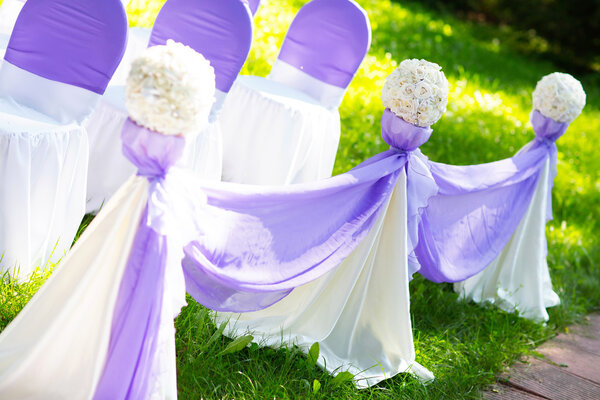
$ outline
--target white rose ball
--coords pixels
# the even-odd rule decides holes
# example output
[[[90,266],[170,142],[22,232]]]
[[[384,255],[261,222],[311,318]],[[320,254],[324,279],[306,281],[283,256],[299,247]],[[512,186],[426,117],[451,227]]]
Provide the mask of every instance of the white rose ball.
[[[532,96],[533,100],[533,108],[541,113],[545,116],[551,118],[556,121],[569,123],[576,119],[582,111],[586,102],[586,95],[580,82],[569,74],[555,72],[545,76],[538,82]]]
[[[383,87],[381,97],[384,107],[388,108],[397,116],[412,124],[423,127],[428,127],[438,121],[446,110],[449,90],[448,82],[439,65],[423,60],[412,59],[403,61],[388,77]]]
[[[208,117],[215,99],[215,77],[214,70],[203,56],[187,46],[168,40],[166,45],[150,47],[133,62],[126,86],[126,105],[131,119],[140,125],[165,135],[195,135],[208,125]]]

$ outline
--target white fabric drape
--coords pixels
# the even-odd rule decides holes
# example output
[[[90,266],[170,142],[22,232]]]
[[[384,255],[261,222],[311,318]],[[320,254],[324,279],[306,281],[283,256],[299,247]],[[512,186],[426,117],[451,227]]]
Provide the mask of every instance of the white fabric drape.
[[[223,180],[248,184],[281,185],[313,181],[331,176],[340,137],[340,122],[338,109],[326,109],[307,94],[268,79],[251,76],[240,76],[234,84],[224,104],[220,121],[223,134]]]
[[[140,220],[147,203],[148,181],[140,177],[132,177],[119,190],[92,222],[80,240],[28,304],[0,336],[0,398],[16,400],[43,400],[92,399],[105,365],[110,338],[114,310],[120,286]],[[174,318],[185,303],[185,285],[181,268],[166,268],[156,356],[152,361],[152,388],[148,399],[157,400],[177,399]]]
[[[22,311],[0,336],[0,398],[16,400],[38,400],[91,399],[103,369],[109,342],[113,311],[119,289],[119,283],[123,274],[140,218],[146,203],[148,184],[144,178],[136,178],[122,188],[94,221],[73,249]]]
[[[45,267],[46,263],[58,261],[70,247],[84,214],[88,149],[87,136],[84,129],[77,125],[59,125],[44,115],[2,99],[0,105],[0,249],[3,254],[0,270],[19,270],[19,278],[25,278],[37,266]]]
[[[293,343],[306,350],[315,342],[320,342],[320,352],[319,365],[334,374],[346,370],[354,374],[357,387],[368,387],[402,372],[412,372],[423,380],[432,380],[434,375],[416,362],[412,336],[410,313],[406,218],[406,175],[402,173],[387,209],[383,211],[369,234],[345,261],[332,272],[313,282],[295,289],[280,302],[262,311],[240,314],[216,313],[216,324],[229,321],[225,333],[230,336],[238,336],[250,332],[258,344],[277,347],[283,343]]]
[[[472,300],[478,303],[489,302],[508,312],[518,311],[520,315],[526,318],[538,321],[547,321],[549,317],[546,308],[560,304],[560,300],[557,294],[553,291],[546,257],[547,251],[545,232],[547,203],[548,199],[548,176],[550,172],[550,164],[547,159],[531,204],[526,214],[502,253],[485,269],[478,274],[464,281],[455,284],[455,290],[459,293],[461,298]]]

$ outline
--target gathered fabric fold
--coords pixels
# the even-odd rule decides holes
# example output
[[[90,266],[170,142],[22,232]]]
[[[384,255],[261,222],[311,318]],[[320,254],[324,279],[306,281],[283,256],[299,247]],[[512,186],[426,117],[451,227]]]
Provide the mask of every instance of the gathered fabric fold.
[[[457,282],[462,281],[480,272],[500,254],[514,233],[530,205],[546,161],[550,160],[551,169],[546,213],[548,219],[552,217],[551,198],[552,182],[556,174],[557,150],[554,141],[565,132],[568,124],[555,122],[534,110],[530,116],[537,137],[511,158],[486,164],[467,166],[455,166],[429,161],[430,172],[439,188],[438,194],[430,199],[428,206],[423,210],[415,253],[421,268],[418,272],[433,282]]]
[[[416,244],[419,212],[438,190],[427,167],[426,159],[416,148],[429,138],[431,130],[414,126],[405,122],[386,109],[382,122],[384,137],[393,148],[369,159],[347,173],[320,181],[283,187],[256,187],[232,184],[202,183],[201,188],[207,197],[207,206],[196,210],[195,220],[201,221],[200,236],[186,246],[183,264],[188,292],[203,305],[218,311],[247,312],[262,309],[285,297],[292,289],[319,278],[340,264],[364,238],[391,197],[400,172],[405,170],[408,178],[410,254]]]

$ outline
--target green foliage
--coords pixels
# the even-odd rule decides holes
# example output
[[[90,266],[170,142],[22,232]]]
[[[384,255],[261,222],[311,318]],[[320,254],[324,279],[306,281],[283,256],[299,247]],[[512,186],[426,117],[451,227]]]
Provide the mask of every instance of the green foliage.
[[[0,275],[0,333],[8,324],[22,309],[50,275],[55,266],[49,266],[44,269],[37,268],[27,281],[20,281],[16,279],[17,273],[11,273],[7,271]]]
[[[554,286],[563,304],[549,310],[551,320],[545,327],[493,308],[460,301],[450,285],[429,282],[418,276],[410,284],[414,339],[417,361],[435,374],[436,380],[425,387],[409,374],[402,374],[369,389],[358,390],[348,383],[349,375],[335,378],[319,369],[307,366],[318,359],[318,345],[305,349],[286,347],[277,350],[242,341],[235,342],[223,335],[225,325],[214,327],[210,312],[188,297],[188,304],[176,320],[177,368],[180,399],[254,399],[277,398],[452,399],[479,398],[481,389],[492,382],[499,372],[571,323],[580,322],[582,315],[600,308],[600,243],[595,239],[600,215],[600,161],[595,145],[600,138],[600,77],[579,75],[588,94],[588,106],[559,141],[559,170],[553,193],[554,219],[548,226],[549,263]],[[442,65],[450,82],[451,90],[448,112],[434,127],[432,138],[421,148],[432,160],[457,164],[469,164],[487,162],[510,156],[534,136],[527,118],[531,107],[531,93],[538,79],[556,69],[553,64],[525,56],[507,29],[462,21],[444,12],[438,12],[414,3],[402,4],[388,0],[358,0],[369,13],[373,30],[372,47],[351,85],[340,109],[342,133],[335,169],[336,174],[343,172],[387,147],[380,138],[379,120],[383,111],[379,97],[385,77],[405,58],[424,58]],[[305,0],[280,0],[265,2],[255,19],[254,45],[243,73],[263,76],[267,74],[294,14]],[[17,314],[47,276],[48,272],[35,275],[30,282],[19,284],[7,277],[0,281],[0,330]],[[131,24],[150,26],[163,0],[133,0],[128,8]]]
[[[496,24],[505,28],[511,26],[521,30],[510,29],[511,35],[518,40],[522,50],[539,54],[552,59],[557,63],[578,70],[600,69],[600,2],[596,0],[581,0],[575,3],[561,0],[452,0],[448,1],[432,0],[419,0],[419,2],[441,10],[451,10],[476,23],[487,22]]]
[[[307,355],[307,364],[309,368],[313,368],[317,363],[319,356],[320,351],[320,347],[318,342],[315,342],[310,348]]]

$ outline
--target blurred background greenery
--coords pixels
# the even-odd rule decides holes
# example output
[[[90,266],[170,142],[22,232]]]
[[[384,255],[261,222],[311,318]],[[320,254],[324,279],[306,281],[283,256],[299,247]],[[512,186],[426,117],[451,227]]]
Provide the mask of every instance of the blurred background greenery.
[[[417,2],[437,10],[453,12],[462,19],[481,24],[492,24],[506,31],[511,31],[511,35],[523,51],[548,58],[564,68],[573,72],[600,71],[600,0],[423,0]]]

